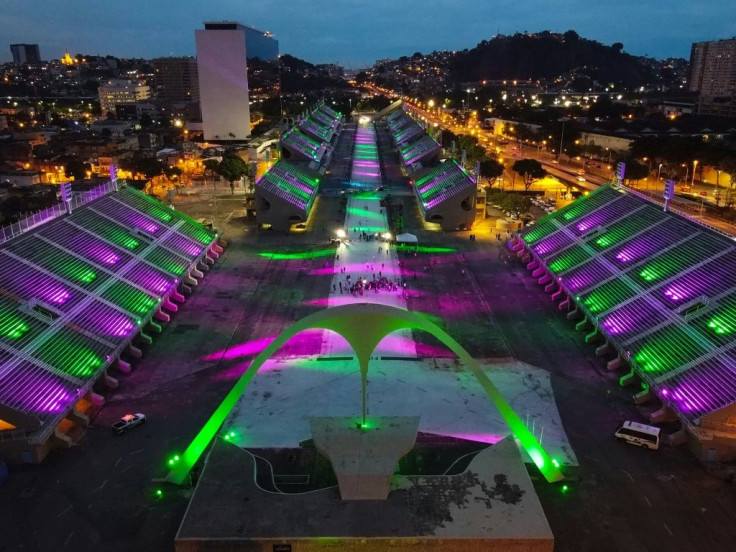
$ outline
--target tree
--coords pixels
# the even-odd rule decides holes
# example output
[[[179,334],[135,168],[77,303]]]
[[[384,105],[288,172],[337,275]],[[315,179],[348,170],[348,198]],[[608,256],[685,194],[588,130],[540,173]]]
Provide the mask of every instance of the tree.
[[[649,172],[648,166],[633,160],[631,160],[626,163],[625,174],[625,179],[630,182],[640,180],[648,176]]]
[[[517,193],[505,193],[500,205],[506,212],[510,213],[513,218],[520,218],[523,214],[528,212],[532,204],[531,199],[525,196],[523,196]]]
[[[491,185],[491,181],[501,176],[504,171],[504,166],[500,162],[495,159],[486,157],[480,160],[480,176],[488,179],[489,185]]]
[[[69,157],[65,164],[65,171],[66,175],[72,177],[76,180],[81,180],[85,178],[87,170],[91,170],[91,166],[87,163],[84,163],[82,160],[75,156]]]
[[[250,171],[248,166],[242,158],[236,156],[224,158],[223,160],[218,166],[216,170],[217,173],[230,182],[231,192],[234,196],[234,181],[239,180],[248,175]]]
[[[143,113],[140,118],[139,122],[141,126],[141,127],[146,128],[151,126],[154,124],[152,119],[150,115],[147,113]]]
[[[467,135],[463,134],[458,137],[458,147],[460,151],[465,150],[466,154],[467,163],[472,164],[477,160],[484,158],[486,154],[485,148],[479,144],[478,138],[472,135]]]
[[[219,161],[215,159],[208,159],[204,161],[203,165],[206,171],[210,171],[209,172],[212,177],[213,174],[218,172]],[[216,190],[216,184],[213,178],[213,189]]]
[[[523,177],[525,189],[529,190],[533,181],[542,178],[547,175],[546,171],[538,161],[534,159],[522,159],[517,161],[513,164],[512,168],[516,173]]]

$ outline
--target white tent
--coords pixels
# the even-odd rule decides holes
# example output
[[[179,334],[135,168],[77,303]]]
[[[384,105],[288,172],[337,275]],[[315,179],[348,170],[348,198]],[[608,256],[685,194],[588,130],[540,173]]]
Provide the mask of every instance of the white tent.
[[[399,243],[406,243],[417,244],[418,240],[416,236],[412,234],[408,233],[404,233],[396,236],[396,242]]]

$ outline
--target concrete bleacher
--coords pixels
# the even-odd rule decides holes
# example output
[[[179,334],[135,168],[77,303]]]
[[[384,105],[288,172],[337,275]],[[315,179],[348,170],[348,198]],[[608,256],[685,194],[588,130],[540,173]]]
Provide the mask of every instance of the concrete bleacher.
[[[653,422],[675,416],[701,437],[707,432],[717,455],[736,457],[736,434],[724,421],[736,415],[736,245],[733,240],[676,214],[668,213],[634,195],[606,186],[599,189],[521,231],[515,245],[520,255],[527,255],[530,268],[548,288],[576,308],[595,329],[589,337],[606,339],[601,351],[614,350],[618,356],[610,367],[629,365],[633,373],[643,384],[642,399],[658,397],[663,406],[653,417]]]
[[[184,300],[178,289],[185,284],[194,285],[201,274],[196,265],[217,257],[216,234],[178,212],[131,188],[121,188],[0,245],[0,422],[0,456],[13,461],[40,461],[50,447],[47,443],[64,419],[74,418],[79,404],[85,401],[98,402],[102,399],[92,391],[92,386],[101,378],[114,385],[107,371],[114,364],[126,371],[130,367],[118,357],[130,348],[133,338],[150,339],[144,332],[161,330],[156,321],[166,321],[170,317],[162,308],[174,312],[177,308],[171,299]],[[32,456],[19,458],[20,450]]]
[[[439,223],[445,231],[461,228],[468,229],[472,227],[475,217],[475,194],[476,186],[475,182],[459,165],[455,160],[448,160],[433,167],[417,172],[411,182],[421,210],[426,221]]]
[[[279,161],[268,170],[255,184],[255,193],[258,225],[268,225],[280,231],[288,232],[293,224],[307,221],[319,187],[319,178],[302,168],[285,161]]]

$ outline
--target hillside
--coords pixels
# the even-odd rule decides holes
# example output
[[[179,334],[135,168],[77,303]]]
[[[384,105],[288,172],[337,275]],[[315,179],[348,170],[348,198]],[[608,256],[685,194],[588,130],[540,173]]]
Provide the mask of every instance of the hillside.
[[[562,34],[544,31],[539,33],[495,37],[490,40],[484,40],[472,49],[458,52],[453,56],[449,67],[453,80],[462,82],[479,81],[486,79],[538,79],[553,80],[557,78],[595,82],[604,85],[612,83],[628,88],[662,81],[662,76],[651,59],[632,56],[623,52],[623,44],[617,43],[607,46],[598,42],[582,38],[572,30]]]

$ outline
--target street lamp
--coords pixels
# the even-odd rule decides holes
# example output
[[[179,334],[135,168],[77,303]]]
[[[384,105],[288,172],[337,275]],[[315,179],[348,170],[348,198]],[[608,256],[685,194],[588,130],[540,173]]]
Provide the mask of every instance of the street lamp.
[[[693,171],[692,176],[691,187],[694,187],[694,182],[697,164],[698,164],[698,160],[694,160],[693,163]]]

